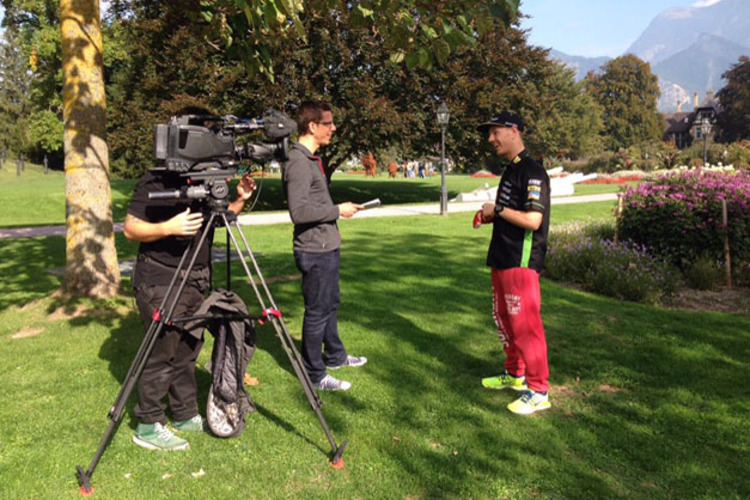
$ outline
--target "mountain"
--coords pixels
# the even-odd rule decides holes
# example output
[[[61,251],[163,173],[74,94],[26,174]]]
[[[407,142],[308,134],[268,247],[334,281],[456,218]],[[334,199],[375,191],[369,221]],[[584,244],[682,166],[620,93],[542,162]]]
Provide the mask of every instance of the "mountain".
[[[654,65],[691,46],[704,34],[712,35],[750,48],[750,2],[746,0],[722,0],[707,7],[672,8],[665,11],[652,20],[646,29],[627,51]]]
[[[576,79],[579,80],[584,78],[589,71],[600,72],[600,67],[611,59],[608,57],[603,57],[591,58],[580,56],[572,56],[556,50],[551,49],[549,55],[553,59],[557,59],[576,71]]]
[[[659,77],[661,86],[675,83],[687,92],[698,92],[702,94],[709,90],[719,91],[726,83],[721,77],[724,72],[737,62],[740,56],[750,54],[750,48],[713,35],[702,34],[691,46],[653,65],[651,70]],[[676,105],[675,99],[660,103],[662,108],[670,108]],[[671,100],[672,96],[666,97]]]
[[[721,75],[737,63],[740,55],[750,55],[750,2],[746,0],[722,0],[708,7],[670,8],[655,18],[641,35],[627,50],[651,64],[653,73],[658,76],[662,94],[657,107],[664,112],[675,111],[679,103],[691,103],[691,98],[696,92],[702,97],[708,90],[719,91],[725,83]]]
[[[663,12],[655,18],[627,51],[650,63],[654,74],[659,78],[659,84],[662,94],[658,104],[659,111],[674,112],[680,103],[692,106],[693,95],[698,92],[700,101],[708,90],[719,91],[725,84],[721,75],[737,63],[741,55],[750,56],[750,0],[722,0],[707,7],[672,8]],[[583,78],[590,69],[596,70],[609,59],[573,56],[552,50],[549,57],[562,61],[576,70],[578,78]]]

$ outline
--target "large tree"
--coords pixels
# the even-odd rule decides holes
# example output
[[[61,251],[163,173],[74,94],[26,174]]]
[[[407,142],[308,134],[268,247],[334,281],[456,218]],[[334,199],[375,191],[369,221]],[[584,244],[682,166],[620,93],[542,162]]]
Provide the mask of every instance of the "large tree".
[[[116,294],[121,282],[114,239],[106,130],[106,102],[104,89],[102,43],[98,0],[60,0],[60,11],[62,46],[65,163],[66,185],[66,253],[67,259],[65,285],[66,291],[75,296],[110,297]]]
[[[600,133],[602,126],[602,114],[601,109],[594,99],[583,91],[584,82],[576,82],[574,70],[559,62],[554,61],[546,68],[547,76],[538,80],[538,96],[535,100],[538,114],[533,132],[528,143],[530,149],[551,158],[560,157],[578,158],[597,150],[600,145]]]
[[[14,78],[23,78],[25,82],[25,100],[29,102],[21,124],[27,137],[23,150],[30,158],[40,161],[45,154],[49,155],[53,166],[61,165],[63,144],[62,121],[62,81],[60,52],[61,53],[58,0],[2,0],[2,5],[5,10],[3,25],[9,31],[15,33],[13,47],[24,59],[24,65]]]
[[[416,66],[410,69],[396,58],[385,37],[362,19],[357,9],[347,8],[314,15],[310,9],[299,19],[307,38],[292,37],[275,48],[273,63],[267,72],[248,74],[244,63],[231,57],[232,51],[217,43],[204,43],[213,25],[190,25],[195,13],[186,3],[134,1],[128,6],[133,10],[122,17],[131,57],[128,63],[112,73],[110,92],[110,142],[114,158],[113,171],[120,175],[136,175],[152,163],[152,151],[146,136],[154,123],[167,117],[183,104],[201,104],[218,111],[247,116],[259,115],[266,107],[276,107],[293,114],[294,104],[305,98],[322,97],[333,102],[339,127],[336,141],[326,151],[326,159],[332,169],[350,157],[373,152],[395,157],[415,157],[434,154],[439,130],[435,121],[436,98],[449,99],[457,106],[467,98],[475,99],[476,87],[457,92],[454,84],[459,78],[468,83],[488,72],[485,63],[472,63],[472,70],[463,62],[507,36],[501,27],[480,38],[477,33],[453,54],[449,54],[439,70]],[[547,64],[545,51],[525,47],[525,38],[514,29],[510,40],[500,52],[493,50],[493,64],[505,72],[513,71],[503,59],[528,67]],[[485,78],[483,82],[487,93],[494,82]],[[463,150],[477,156],[476,147]],[[267,74],[274,74],[274,82],[270,84]],[[529,71],[531,79],[540,72]]]
[[[719,127],[721,131],[721,140],[729,142],[750,138],[750,59],[746,56],[741,56],[738,62],[721,76],[728,82],[718,93],[718,97],[723,110],[719,117]]]
[[[603,109],[603,120],[607,144],[610,149],[626,148],[632,145],[659,139],[661,135],[663,119],[657,110],[657,101],[660,94],[658,79],[651,71],[650,65],[631,53],[609,61],[602,66],[603,73],[599,75],[589,72],[586,78],[586,90]]]
[[[28,64],[20,42],[20,34],[15,26],[9,26],[3,33],[0,42],[0,146],[13,150],[17,153],[24,152],[28,145],[28,123],[31,106],[29,98],[29,81]]]

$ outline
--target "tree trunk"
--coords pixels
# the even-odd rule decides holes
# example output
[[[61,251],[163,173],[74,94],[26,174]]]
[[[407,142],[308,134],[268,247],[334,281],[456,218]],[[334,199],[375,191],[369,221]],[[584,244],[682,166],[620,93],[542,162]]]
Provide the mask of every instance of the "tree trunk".
[[[66,266],[65,291],[75,296],[110,297],[116,294],[120,283],[120,275],[115,248],[109,179],[108,148],[106,142],[106,103],[103,76],[103,63],[98,0],[60,0],[60,13],[62,37],[64,126],[65,172],[66,176]]]

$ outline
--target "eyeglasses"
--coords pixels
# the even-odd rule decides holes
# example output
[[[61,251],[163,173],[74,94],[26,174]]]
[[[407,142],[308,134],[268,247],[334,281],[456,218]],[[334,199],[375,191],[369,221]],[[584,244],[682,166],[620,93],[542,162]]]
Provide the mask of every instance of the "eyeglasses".
[[[328,127],[332,126],[334,122],[332,121],[326,121],[324,122],[316,122],[317,124]]]

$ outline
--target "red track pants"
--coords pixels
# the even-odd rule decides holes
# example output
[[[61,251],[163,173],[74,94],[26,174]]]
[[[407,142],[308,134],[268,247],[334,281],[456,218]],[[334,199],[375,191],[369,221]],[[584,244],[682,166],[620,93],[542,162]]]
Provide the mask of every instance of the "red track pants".
[[[528,387],[535,392],[546,392],[549,386],[548,381],[549,374],[547,358],[547,348],[545,334],[540,312],[541,299],[538,274],[535,270],[527,268],[512,268],[504,270],[492,269],[493,303],[493,316],[498,329],[498,334],[507,357],[504,366],[507,371],[515,376],[525,374]]]

